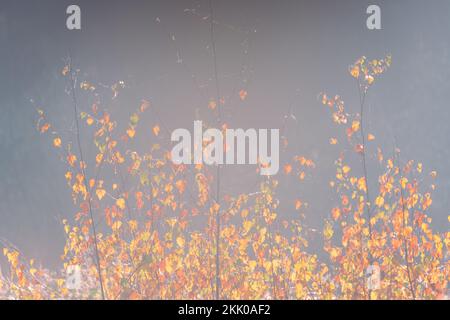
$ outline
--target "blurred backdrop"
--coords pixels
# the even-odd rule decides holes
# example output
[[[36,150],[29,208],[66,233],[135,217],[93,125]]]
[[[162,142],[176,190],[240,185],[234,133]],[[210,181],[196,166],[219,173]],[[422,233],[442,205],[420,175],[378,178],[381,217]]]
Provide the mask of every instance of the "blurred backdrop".
[[[412,158],[423,163],[425,173],[435,169],[438,173],[431,214],[437,230],[448,230],[450,187],[450,170],[448,163],[450,152],[450,104],[450,2],[445,0],[423,1],[349,1],[293,1],[229,0],[215,2],[217,67],[221,94],[226,101],[222,114],[231,128],[285,128],[284,133],[289,140],[288,149],[281,155],[281,165],[296,153],[315,160],[316,167],[301,186],[286,184],[279,197],[300,197],[308,200],[307,223],[317,229],[337,200],[327,184],[334,175],[333,164],[340,150],[329,145],[329,139],[340,132],[330,119],[329,110],[317,99],[320,92],[341,95],[349,111],[358,112],[358,94],[355,82],[348,74],[348,66],[361,56],[377,59],[392,53],[393,65],[372,88],[367,99],[367,130],[376,136],[378,144],[389,154],[395,135],[403,163]],[[65,168],[48,139],[36,130],[37,108],[44,110],[54,126],[63,133],[73,129],[73,114],[61,70],[69,54],[85,78],[107,86],[123,80],[127,89],[108,107],[120,118],[127,119],[145,98],[158,110],[159,120],[169,131],[182,127],[191,129],[198,111],[206,109],[210,99],[215,99],[214,69],[211,51],[208,1],[115,1],[76,1],[82,12],[82,31],[66,30],[66,8],[74,1],[58,0],[1,0],[0,5],[0,239],[13,244],[45,266],[58,267],[64,242],[61,218],[72,219],[75,211],[64,176]],[[223,193],[252,192],[260,179],[254,168],[227,168],[222,183]],[[381,7],[382,31],[369,31],[366,27],[366,8],[375,2]],[[377,176],[376,151],[368,149],[369,182],[375,185]],[[148,150],[151,144],[144,139],[139,140],[138,150]],[[239,99],[239,90],[249,92],[244,102]],[[150,133],[154,119],[148,119],[149,127],[141,126]],[[80,98],[80,108],[88,108],[87,102]],[[284,216],[296,215],[292,210],[284,210]]]

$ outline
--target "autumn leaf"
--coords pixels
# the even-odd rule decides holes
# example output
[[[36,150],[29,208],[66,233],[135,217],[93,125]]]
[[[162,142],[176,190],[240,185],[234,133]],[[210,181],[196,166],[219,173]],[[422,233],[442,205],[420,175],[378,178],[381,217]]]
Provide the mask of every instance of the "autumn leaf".
[[[358,189],[362,191],[367,192],[366,184],[365,179],[366,178],[363,177],[359,178],[357,183],[358,185]]]
[[[124,210],[125,208],[125,200],[122,198],[120,198],[116,200],[116,204],[120,209]]]
[[[41,127],[40,132],[42,133],[46,133],[44,132],[48,131],[51,126],[49,123],[46,123]]]
[[[286,164],[284,167],[284,172],[287,176],[288,175],[292,172],[292,166],[290,164]]]
[[[115,221],[112,226],[113,227],[111,227],[114,232],[116,232],[121,228],[122,224],[122,222],[120,221]]]
[[[247,92],[247,91],[242,89],[241,91],[240,89],[239,96],[242,101],[244,101],[246,98],[248,93]]]
[[[77,159],[75,155],[73,154],[69,154],[67,157],[67,161],[71,167],[73,167],[75,163],[75,162]]]
[[[332,211],[332,218],[335,220],[339,219],[339,218],[341,215],[341,210],[338,208],[333,208]]]
[[[352,130],[353,132],[357,132],[359,130],[360,126],[360,122],[356,120],[355,119],[352,123]]]
[[[297,199],[295,202],[295,208],[296,210],[300,209],[302,205],[302,201]]]
[[[331,146],[332,145],[336,145],[338,142],[336,138],[330,138],[329,142]]]
[[[101,199],[105,196],[106,192],[104,189],[97,189],[96,192],[96,194],[99,200],[103,200]]]
[[[351,76],[355,78],[359,78],[360,70],[358,65],[354,65],[351,69],[350,72]]]
[[[303,170],[301,173],[300,171],[298,178],[299,176],[299,180],[304,180],[305,178],[305,173]]]
[[[155,125],[152,130],[154,135],[157,136],[159,135],[160,129],[159,125]]]
[[[367,82],[370,86],[374,81],[374,77],[371,75],[366,75],[365,79],[366,79]]]
[[[185,244],[185,242],[184,238],[180,237],[177,237],[176,241],[178,246],[181,248],[183,248]]]
[[[380,196],[378,196],[375,201],[375,204],[379,207],[381,208],[384,204],[384,198]]]
[[[326,221],[324,225],[323,234],[325,238],[325,240],[330,240],[333,236],[334,233],[333,230],[331,223],[328,221]]]
[[[128,136],[131,138],[133,138],[135,135],[135,129],[131,127],[132,128],[127,129],[127,131],[126,131]]]
[[[252,226],[253,226],[253,222],[248,220],[246,222],[245,220],[243,224],[244,232],[247,233],[248,233]]]
[[[99,164],[101,163],[99,162],[101,162],[103,158],[103,154],[101,153],[100,153],[96,155],[96,163]]]
[[[176,187],[179,193],[182,194],[184,193],[186,186],[186,182],[183,180],[178,180],[175,184]]]
[[[375,136],[372,134],[368,134],[368,141],[372,141],[375,140]]]
[[[61,140],[58,136],[57,138],[54,138],[53,143],[54,146],[58,148],[62,147],[61,146],[62,141]]]
[[[422,163],[418,163],[417,167],[417,171],[418,173],[422,173],[423,164]]]
[[[400,182],[402,189],[405,189],[408,182],[408,179],[404,177],[403,176],[400,180]]]

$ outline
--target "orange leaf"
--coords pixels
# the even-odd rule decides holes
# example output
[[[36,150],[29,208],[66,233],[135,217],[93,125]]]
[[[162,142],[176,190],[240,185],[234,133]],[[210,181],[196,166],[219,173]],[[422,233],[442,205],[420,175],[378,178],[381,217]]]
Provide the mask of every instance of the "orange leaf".
[[[154,135],[157,136],[159,135],[160,129],[159,125],[155,125],[152,130],[153,130]]]
[[[241,91],[240,89],[239,95],[241,100],[244,101],[246,98],[248,93],[247,92],[247,91],[242,89]]]
[[[286,164],[284,167],[284,171],[286,175],[287,173],[287,175],[291,173],[292,171],[292,166],[290,164]]]
[[[340,209],[338,208],[333,208],[332,211],[332,216],[334,220],[336,220],[340,217],[341,213]]]
[[[61,139],[58,137],[59,138],[55,138],[53,141],[53,145],[58,148],[61,147],[61,143],[62,143]]]
[[[133,138],[135,135],[135,129],[133,128],[129,128],[128,130],[127,128],[127,132],[126,130],[128,136],[131,138]]]
[[[50,124],[48,123],[47,123],[43,125],[40,130],[41,133],[45,133],[50,128]]]
[[[352,130],[353,132],[357,132],[359,130],[360,126],[360,122],[356,120],[355,119],[352,123]]]
[[[359,66],[356,65],[352,67],[350,71],[351,74],[354,78],[358,78],[359,77],[360,69],[359,71]]]

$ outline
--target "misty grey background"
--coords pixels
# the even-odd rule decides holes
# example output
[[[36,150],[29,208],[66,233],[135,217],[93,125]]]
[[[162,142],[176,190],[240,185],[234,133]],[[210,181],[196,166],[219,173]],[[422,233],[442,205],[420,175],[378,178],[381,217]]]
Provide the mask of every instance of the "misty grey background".
[[[393,55],[393,65],[372,88],[368,98],[367,131],[372,133],[388,155],[395,134],[403,161],[411,158],[424,163],[424,172],[438,170],[431,214],[436,228],[448,231],[450,179],[449,159],[450,29],[450,2],[445,0],[421,1],[224,1],[214,0],[218,68],[221,93],[227,101],[223,111],[230,127],[281,128],[285,115],[291,111],[298,120],[287,120],[286,129],[289,145],[287,152],[282,154],[281,165],[297,154],[312,158],[318,166],[301,185],[280,175],[284,185],[279,196],[286,199],[300,198],[308,201],[307,224],[318,228],[337,200],[327,185],[334,174],[333,164],[342,146],[329,146],[328,139],[334,135],[344,141],[341,130],[332,123],[329,110],[317,100],[318,93],[341,94],[349,111],[358,112],[356,84],[348,74],[348,66],[362,55],[372,58],[380,58],[389,53]],[[142,98],[150,100],[169,130],[181,127],[192,128],[196,108],[206,110],[209,99],[215,97],[209,27],[209,1],[46,1],[0,0],[0,239],[6,239],[46,266],[58,266],[64,240],[61,217],[72,218],[75,211],[64,179],[65,167],[47,138],[36,131],[37,107],[42,108],[62,133],[73,125],[73,116],[60,72],[69,53],[86,78],[109,85],[123,79],[129,88],[109,108],[125,119],[137,108]],[[254,168],[235,168],[224,174],[223,193],[253,191],[260,178],[254,174]],[[68,31],[65,27],[67,5],[77,3],[82,9],[82,31]],[[366,9],[369,4],[380,4],[382,12],[382,31],[369,31],[366,27]],[[369,179],[375,187],[377,172],[372,155],[369,161]],[[282,213],[287,217],[296,217],[289,202]],[[238,93],[241,88],[249,92],[245,102],[239,101]],[[87,100],[81,99],[81,109],[89,108]],[[141,141],[140,149],[145,151],[151,145]]]

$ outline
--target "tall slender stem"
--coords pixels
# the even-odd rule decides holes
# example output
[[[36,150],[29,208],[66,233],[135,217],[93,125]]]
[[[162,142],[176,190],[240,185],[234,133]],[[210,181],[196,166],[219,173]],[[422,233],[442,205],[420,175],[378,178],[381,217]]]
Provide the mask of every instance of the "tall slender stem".
[[[218,300],[220,299],[220,289],[221,285],[220,280],[220,233],[221,229],[220,212],[220,169],[221,169],[220,164],[217,164],[216,177],[216,191],[215,200],[219,207],[216,214],[216,235],[215,240],[216,248],[215,263],[216,267],[215,274],[215,299]],[[220,94],[217,63],[216,50],[214,35],[214,16],[213,5],[212,0],[209,1],[210,11],[210,33],[212,50],[214,67],[214,74],[216,90],[217,108],[217,124],[220,129],[221,126],[221,107]]]
[[[69,64],[69,68],[71,84],[71,89],[75,123],[76,127],[76,135],[77,145],[79,150],[80,160],[80,167],[84,182],[87,192],[87,197],[90,219],[93,236],[94,244],[94,257],[98,273],[102,299],[105,300],[104,282],[103,281],[100,264],[100,258],[98,249],[97,234],[93,214],[91,199],[91,192],[87,178],[85,170],[84,165],[85,164],[82,150],[80,134],[78,116],[78,105],[75,90],[75,80],[72,68],[72,62],[70,59]]]

